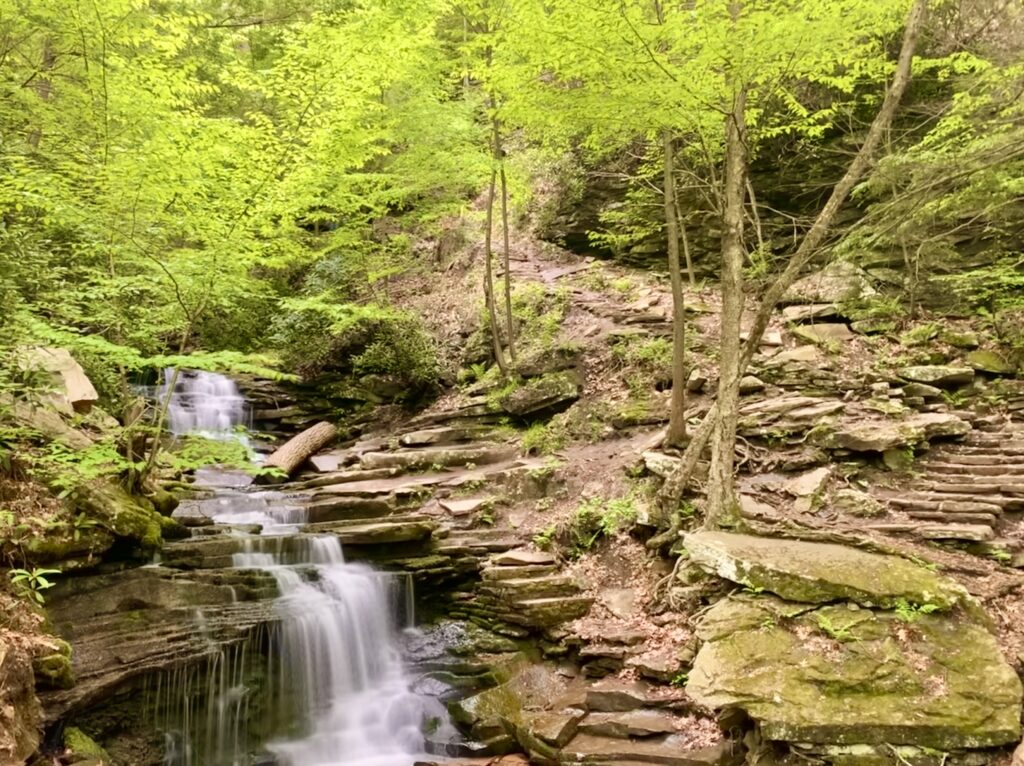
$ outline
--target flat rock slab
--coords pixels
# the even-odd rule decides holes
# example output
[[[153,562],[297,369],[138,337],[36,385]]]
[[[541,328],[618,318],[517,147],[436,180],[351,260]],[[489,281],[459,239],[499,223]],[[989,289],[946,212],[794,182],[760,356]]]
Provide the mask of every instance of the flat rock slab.
[[[844,599],[863,605],[891,608],[902,602],[914,604],[933,604],[941,608],[949,608],[963,601],[967,595],[961,586],[903,558],[873,553],[841,545],[759,537],[721,532],[704,531],[686,535],[684,543],[692,561],[703,568],[724,578],[757,590],[765,590],[792,601],[811,603],[823,603]]]
[[[975,373],[971,367],[959,367],[943,365],[920,365],[901,368],[898,372],[899,376],[908,381],[927,384],[940,387],[953,387],[969,383],[973,380]]]
[[[833,430],[824,430],[814,441],[824,447],[846,449],[859,452],[883,452],[917,444],[935,438],[961,437],[972,430],[970,423],[950,413],[920,413],[901,420],[863,419],[838,424]]]
[[[728,762],[724,749],[717,747],[696,749],[685,735],[678,734],[640,740],[624,740],[579,733],[561,752],[560,763],[638,764],[643,763],[670,766],[711,766]]]
[[[609,678],[590,685],[586,690],[585,705],[590,712],[622,713],[637,710],[641,708],[668,707],[687,707],[688,697],[682,690],[670,687],[654,686],[643,681]]]
[[[666,712],[646,710],[636,710],[618,713],[590,713],[580,726],[581,733],[624,739],[635,737],[641,738],[674,733],[677,729],[678,718]]]
[[[490,497],[482,497],[478,498],[446,499],[439,500],[439,505],[448,512],[456,516],[468,515],[482,508],[494,499]]]
[[[918,614],[909,622],[893,613],[853,608],[846,604],[823,606],[783,620],[765,599],[727,599],[718,603],[702,620],[701,631],[708,637],[694,663],[686,690],[695,701],[713,708],[738,706],[760,723],[762,733],[767,739],[836,745],[871,744],[914,745],[942,750],[993,747],[1020,740],[1021,682],[1002,657],[994,637],[982,627],[956,615]]]
[[[517,550],[512,550],[491,558],[491,563],[498,566],[522,566],[551,565],[555,563],[555,557],[551,554],[539,551]]]

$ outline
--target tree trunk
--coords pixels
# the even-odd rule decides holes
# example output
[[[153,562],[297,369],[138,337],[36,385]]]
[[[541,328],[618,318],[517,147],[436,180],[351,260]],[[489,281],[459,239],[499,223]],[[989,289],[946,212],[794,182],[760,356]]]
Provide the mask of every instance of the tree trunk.
[[[669,424],[665,441],[668,446],[681,446],[686,440],[686,426],[685,411],[686,407],[685,330],[685,311],[680,262],[679,239],[674,172],[674,142],[670,131],[666,130],[663,135],[664,165],[663,189],[668,258],[673,304],[673,338],[672,383]]]
[[[326,421],[322,421],[298,434],[276,450],[262,465],[266,468],[279,468],[289,477],[293,475],[305,461],[336,439],[338,432],[336,426]],[[268,475],[264,475],[257,478],[257,483],[275,483],[282,480]]]
[[[507,377],[507,370],[500,337],[500,330],[495,305],[492,257],[492,240],[493,214],[497,173],[497,167],[492,167],[489,186],[485,227],[485,283],[484,288],[486,305],[490,327],[493,352],[501,374],[502,378]]]
[[[709,527],[731,525],[739,516],[734,480],[734,457],[741,362],[741,321],[743,309],[743,267],[745,259],[744,232],[744,209],[746,181],[746,87],[740,85],[734,97],[733,107],[726,119],[726,145],[721,250],[722,256],[719,378],[717,399],[719,415],[712,430],[711,464],[708,480],[708,505],[704,524]]]
[[[515,340],[515,331],[512,308],[512,299],[510,261],[510,245],[508,215],[508,193],[503,154],[500,141],[500,127],[496,120],[494,127],[495,159],[498,163],[501,189],[501,209],[503,240],[503,266],[505,275],[504,286],[504,295],[507,336],[510,360],[514,366],[516,361]]]
[[[881,106],[860,149],[807,234],[781,274],[763,296],[740,360],[738,373],[742,375],[756,351],[776,305],[781,297],[805,267],[818,253],[838,212],[854,187],[865,175],[883,137],[888,130],[911,77],[911,66],[918,37],[927,15],[928,0],[915,0],[907,18],[901,50],[894,76]],[[680,466],[668,476],[656,499],[660,507],[667,512],[673,512],[678,506],[697,461],[696,457],[702,452],[712,431],[703,424],[688,446]],[[719,419],[717,402],[705,416],[705,421]]]

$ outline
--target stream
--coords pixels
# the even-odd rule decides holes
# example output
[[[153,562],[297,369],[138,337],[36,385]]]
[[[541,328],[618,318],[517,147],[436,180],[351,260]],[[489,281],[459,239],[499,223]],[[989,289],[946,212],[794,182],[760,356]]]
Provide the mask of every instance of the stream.
[[[213,491],[214,522],[235,527],[244,539],[243,551],[232,555],[235,569],[261,570],[272,576],[280,593],[272,606],[277,620],[270,629],[262,699],[253,700],[245,680],[252,657],[225,657],[207,677],[194,683],[198,690],[169,688],[163,691],[176,714],[167,723],[167,766],[243,766],[252,763],[242,731],[255,708],[282,733],[266,742],[258,763],[282,766],[410,766],[426,749],[424,727],[448,726],[444,706],[435,698],[415,693],[400,650],[404,631],[414,631],[411,579],[376,571],[366,564],[346,562],[340,541],[332,535],[307,535],[298,531],[308,518],[302,505],[288,502],[287,492],[249,490],[214,469],[205,469],[196,479]],[[238,438],[249,417],[246,404],[232,380],[209,372],[189,372],[180,376],[169,407],[169,428],[176,435],[198,433],[211,438]]]

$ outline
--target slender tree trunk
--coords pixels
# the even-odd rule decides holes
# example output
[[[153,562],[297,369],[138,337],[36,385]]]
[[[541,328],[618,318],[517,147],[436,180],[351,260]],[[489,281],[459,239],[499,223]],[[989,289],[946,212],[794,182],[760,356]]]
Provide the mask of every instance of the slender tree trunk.
[[[746,87],[741,85],[735,93],[732,110],[726,119],[726,142],[721,251],[722,256],[719,378],[717,399],[719,414],[712,432],[711,463],[708,485],[708,505],[705,524],[710,527],[732,524],[739,517],[734,478],[734,457],[741,362],[741,323],[744,299],[743,290],[743,268],[745,259],[744,230],[746,186]]]
[[[510,360],[513,366],[516,362],[515,339],[515,329],[512,308],[512,298],[510,260],[510,244],[508,214],[508,192],[502,147],[500,137],[500,126],[496,119],[494,125],[494,136],[495,160],[498,164],[501,190],[501,209],[503,241],[504,296],[507,336]]]
[[[500,329],[495,304],[493,271],[492,236],[494,203],[496,190],[497,168],[492,166],[490,178],[487,205],[485,228],[485,283],[484,287],[486,307],[487,308],[493,352],[501,374],[503,378],[507,376],[507,369],[500,336]]]
[[[832,194],[782,273],[763,296],[741,356],[738,373],[742,375],[755,353],[777,303],[805,266],[818,254],[839,211],[854,187],[866,174],[883,137],[888,130],[911,77],[911,66],[917,41],[927,16],[928,0],[915,0],[907,18],[901,50],[893,79],[863,144],[842,178],[834,188]],[[697,459],[705,447],[713,429],[704,427],[707,422],[719,419],[719,407],[717,403],[706,415],[704,422],[688,446],[680,466],[668,476],[657,497],[657,502],[663,511],[674,514],[685,491]]]
[[[673,302],[673,345],[672,382],[669,424],[666,437],[666,445],[681,446],[686,440],[686,421],[685,416],[686,400],[685,341],[685,311],[680,262],[679,238],[674,171],[675,148],[671,131],[665,130],[663,134],[664,169],[663,188],[668,260]]]
[[[675,212],[682,243],[684,260],[686,267],[688,277],[688,281],[691,288],[695,288],[696,284],[695,273],[689,243],[687,230],[678,201],[678,193],[676,197]]]

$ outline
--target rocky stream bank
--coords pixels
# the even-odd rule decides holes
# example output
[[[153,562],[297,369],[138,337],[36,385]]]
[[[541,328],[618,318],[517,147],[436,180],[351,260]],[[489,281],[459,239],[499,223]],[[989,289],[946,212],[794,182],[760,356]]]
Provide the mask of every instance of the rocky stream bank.
[[[519,241],[512,269],[531,341],[520,352],[515,386],[478,374],[415,415],[384,403],[344,427],[338,443],[321,451],[283,485],[253,487],[248,476],[219,470],[198,470],[173,501],[133,499],[104,484],[71,500],[96,524],[43,538],[25,553],[32,563],[57,565],[67,573],[47,595],[50,637],[25,648],[5,631],[3,724],[11,764],[39,750],[68,763],[148,764],[165,759],[171,730],[202,748],[209,766],[246,754],[254,764],[274,762],[262,745],[295,724],[278,719],[267,662],[280,649],[282,581],[252,554],[299,566],[318,539],[337,540],[347,563],[363,562],[389,575],[403,621],[414,610],[417,629],[398,633],[409,690],[445,711],[424,726],[422,762],[641,764],[992,764],[1004,762],[1020,738],[1024,535],[1024,390],[1004,350],[962,320],[943,320],[925,332],[902,336],[856,316],[850,307],[876,290],[877,281],[860,269],[834,268],[797,284],[768,332],[744,386],[740,415],[743,530],[700,531],[700,487],[691,498],[680,538],[653,552],[644,544],[665,526],[646,499],[679,458],[659,447],[668,405],[661,348],[670,330],[669,300],[663,281]],[[708,408],[715,366],[715,296],[697,289],[690,292],[690,411],[695,418]],[[258,430],[287,435],[320,419],[331,408],[264,382],[242,381]],[[465,349],[465,365],[473,365],[479,330],[459,311],[437,320],[436,334]],[[58,413],[45,416],[53,438],[89,438],[89,429]],[[212,703],[235,700],[227,718]]]

